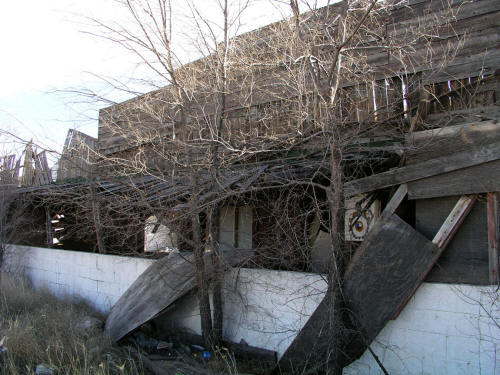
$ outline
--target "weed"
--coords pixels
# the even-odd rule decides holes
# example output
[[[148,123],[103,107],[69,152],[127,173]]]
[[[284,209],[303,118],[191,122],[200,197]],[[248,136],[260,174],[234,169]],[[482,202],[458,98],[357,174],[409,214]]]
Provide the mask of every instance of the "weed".
[[[134,361],[128,353],[115,346],[108,340],[100,327],[92,327],[87,330],[78,329],[78,324],[90,317],[102,319],[102,317],[85,304],[67,299],[59,300],[46,289],[34,290],[26,280],[10,277],[4,274],[2,279],[0,315],[0,337],[4,338],[2,346],[5,350],[1,358],[0,374],[34,374],[36,366],[42,364],[55,369],[54,374],[91,375],[127,375],[145,374],[142,366]]]

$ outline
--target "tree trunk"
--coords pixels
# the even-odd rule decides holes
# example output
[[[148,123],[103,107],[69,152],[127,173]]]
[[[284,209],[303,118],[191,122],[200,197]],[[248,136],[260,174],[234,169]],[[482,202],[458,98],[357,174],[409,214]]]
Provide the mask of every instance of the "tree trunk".
[[[332,374],[342,374],[343,362],[341,351],[344,331],[343,316],[343,311],[344,303],[342,293],[342,284],[344,275],[345,263],[344,224],[344,202],[343,181],[344,179],[340,149],[333,136],[330,140],[331,164],[331,175],[330,188],[328,192],[330,215],[330,225],[331,255],[329,261],[328,286],[327,295],[329,299],[328,324],[328,328],[331,339],[329,344],[327,366],[325,373]]]
[[[210,241],[211,249],[214,253],[213,262],[214,260],[213,289],[213,311],[214,309],[213,323],[214,345],[221,345],[223,337],[223,300],[222,295],[223,273],[223,266],[221,260],[222,260],[220,247],[218,241],[218,224],[219,210],[217,205],[212,205],[208,211],[208,220]]]
[[[93,220],[96,238],[97,249],[99,253],[104,254],[106,253],[106,249],[102,231],[101,215],[100,210],[100,204],[96,195],[95,188],[93,185],[90,189],[91,191],[91,198],[90,196],[92,207]]]
[[[209,285],[205,268],[203,256],[204,254],[204,246],[201,240],[201,229],[197,196],[194,194],[196,185],[194,177],[192,177],[192,181],[193,195],[191,199],[191,219],[196,272],[196,276],[198,288],[198,298],[201,322],[202,333],[206,347],[211,347],[214,340],[213,337],[212,321],[209,294]]]

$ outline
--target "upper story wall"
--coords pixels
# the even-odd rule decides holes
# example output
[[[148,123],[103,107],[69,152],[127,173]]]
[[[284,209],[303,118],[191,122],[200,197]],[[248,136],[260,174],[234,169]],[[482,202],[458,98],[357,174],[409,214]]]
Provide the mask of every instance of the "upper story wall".
[[[495,104],[495,99],[470,99],[472,92],[477,93],[476,78],[494,74],[500,62],[500,29],[497,21],[500,15],[500,2],[493,0],[486,0],[470,2],[460,1],[445,2],[432,0],[410,2],[387,8],[374,9],[373,15],[367,18],[357,32],[358,36],[343,52],[343,58],[351,64],[343,72],[344,84],[335,107],[340,119],[352,123],[393,121],[395,117],[408,117],[423,100],[434,101],[436,112],[450,109],[441,97],[458,90],[467,98],[461,107]],[[287,137],[300,137],[308,131],[312,114],[323,109],[314,108],[310,93],[312,85],[300,61],[291,58],[312,48],[326,71],[336,46],[325,36],[324,30],[336,34],[339,8],[337,4],[302,18],[309,31],[304,44],[296,42],[294,20],[282,21],[236,38],[231,46],[222,134],[227,141],[239,144],[260,139]],[[182,83],[185,94],[179,94],[172,85],[100,111],[98,147],[103,156],[161,141],[170,151],[179,146],[177,140],[199,140],[207,137],[220,107],[216,80],[217,64],[212,55],[180,68],[177,73]],[[354,23],[362,17],[363,12],[354,10],[350,13]],[[421,87],[427,92],[423,98]]]

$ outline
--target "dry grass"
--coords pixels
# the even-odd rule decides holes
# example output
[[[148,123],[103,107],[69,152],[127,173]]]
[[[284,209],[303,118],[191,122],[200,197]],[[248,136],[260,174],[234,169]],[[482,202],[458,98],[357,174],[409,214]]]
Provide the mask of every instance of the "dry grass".
[[[124,351],[110,343],[99,328],[90,331],[79,329],[77,324],[89,316],[101,318],[85,304],[67,300],[61,301],[54,297],[46,290],[34,290],[25,280],[13,279],[4,274],[2,278],[0,317],[0,336],[5,338],[3,346],[7,350],[1,356],[0,374],[34,374],[36,366],[43,363],[57,368],[54,374],[90,375],[133,374],[144,374],[144,370]]]

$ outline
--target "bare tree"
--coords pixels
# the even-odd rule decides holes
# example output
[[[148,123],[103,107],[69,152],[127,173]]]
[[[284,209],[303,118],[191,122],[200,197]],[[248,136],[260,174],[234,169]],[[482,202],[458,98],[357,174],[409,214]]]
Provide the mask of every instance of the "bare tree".
[[[452,44],[434,39],[453,17],[455,10],[446,4],[417,15],[407,28],[396,27],[390,17],[409,8],[406,2],[349,1],[317,8],[315,2],[291,0],[284,21],[238,36],[241,15],[249,2],[231,4],[226,0],[214,3],[220,14],[217,23],[210,19],[192,2],[188,2],[187,13],[194,48],[201,59],[182,65],[176,42],[176,4],[172,2],[143,0],[136,2],[120,0],[120,4],[131,17],[132,25],[109,24],[92,18],[98,34],[136,54],[161,82],[151,83],[162,88],[102,110],[100,114],[98,164],[99,175],[112,179],[122,176],[130,186],[126,194],[117,194],[99,210],[100,227],[122,229],[115,219],[129,215],[128,221],[143,222],[148,215],[156,213],[159,222],[170,226],[181,238],[184,245],[195,253],[199,302],[204,340],[211,347],[222,340],[222,310],[220,246],[217,231],[221,205],[253,204],[256,226],[255,265],[281,269],[310,270],[310,255],[314,222],[327,231],[329,238],[327,310],[320,350],[311,358],[305,358],[311,372],[338,373],[350,359],[343,349],[352,328],[345,316],[342,288],[344,270],[355,248],[344,240],[345,182],[398,164],[401,156],[389,147],[374,147],[370,139],[377,136],[397,137],[425,126],[426,102],[440,100],[429,85],[425,86],[418,67],[436,67],[436,55],[447,61],[459,50],[462,40],[455,37]],[[145,176],[155,183],[169,185],[157,200],[149,199],[134,176]],[[207,246],[215,252],[216,272],[206,275],[203,255]],[[77,205],[96,226],[96,209],[81,199]],[[209,298],[210,278],[214,287],[213,307]],[[135,200],[125,199],[132,190],[137,196]]]

